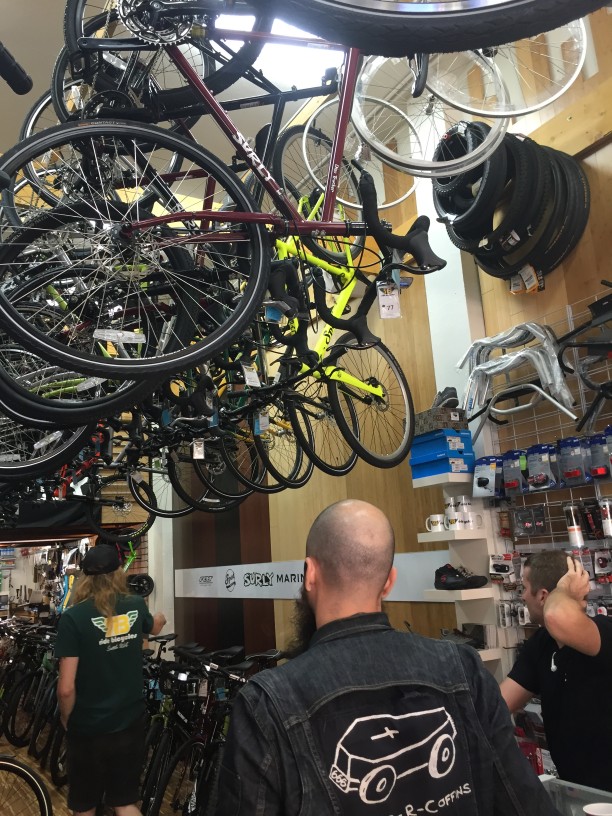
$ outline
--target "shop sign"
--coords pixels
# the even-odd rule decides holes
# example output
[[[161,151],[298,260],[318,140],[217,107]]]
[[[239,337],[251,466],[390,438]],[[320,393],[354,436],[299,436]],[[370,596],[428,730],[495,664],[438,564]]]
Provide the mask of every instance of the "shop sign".
[[[184,597],[285,599],[292,600],[299,595],[303,580],[303,560],[288,561],[175,570],[175,597]],[[423,590],[433,588],[435,569],[450,561],[448,549],[441,551],[405,553],[396,555],[394,562],[398,573],[396,584],[387,600],[392,601],[425,601]]]

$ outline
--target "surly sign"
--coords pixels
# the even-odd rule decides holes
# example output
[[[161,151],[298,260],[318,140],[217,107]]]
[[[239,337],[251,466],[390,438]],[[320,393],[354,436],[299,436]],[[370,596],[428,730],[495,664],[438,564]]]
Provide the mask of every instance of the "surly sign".
[[[274,571],[268,572],[248,572],[243,575],[244,587],[273,587],[275,583],[276,576],[276,584],[291,583],[300,584],[303,580],[303,573],[277,573],[275,577]]]
[[[378,816],[415,816],[419,814],[470,814],[474,812],[473,788],[469,772],[469,764],[458,758],[457,731],[452,717],[444,707],[401,715],[379,714],[354,719],[338,741],[328,778],[343,795],[340,803],[343,812],[353,814],[370,814]]]

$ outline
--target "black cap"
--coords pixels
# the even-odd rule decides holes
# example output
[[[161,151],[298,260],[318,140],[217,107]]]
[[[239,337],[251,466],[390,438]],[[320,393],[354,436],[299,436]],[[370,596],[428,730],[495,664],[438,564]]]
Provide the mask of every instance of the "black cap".
[[[118,569],[121,565],[120,559],[116,547],[109,545],[101,544],[89,549],[81,563],[81,568],[86,575],[98,575],[111,573]]]

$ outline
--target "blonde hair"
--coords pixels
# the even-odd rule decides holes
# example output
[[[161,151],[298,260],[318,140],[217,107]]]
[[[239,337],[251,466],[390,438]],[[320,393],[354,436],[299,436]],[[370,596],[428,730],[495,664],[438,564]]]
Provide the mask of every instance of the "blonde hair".
[[[73,593],[71,605],[75,605],[90,598],[100,614],[107,618],[112,617],[115,613],[117,597],[121,595],[128,595],[130,591],[128,586],[126,573],[120,568],[110,573],[97,575],[82,575],[76,583]]]

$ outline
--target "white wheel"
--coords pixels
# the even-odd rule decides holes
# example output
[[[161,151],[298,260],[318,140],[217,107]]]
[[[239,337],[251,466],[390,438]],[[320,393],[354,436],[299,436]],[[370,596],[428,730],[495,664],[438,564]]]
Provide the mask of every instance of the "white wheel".
[[[373,176],[378,196],[378,210],[391,208],[401,203],[413,193],[415,188],[414,179],[402,171],[402,177],[389,176],[389,169],[395,170],[385,159],[375,154],[363,140],[353,124],[349,121],[344,148],[344,155],[349,161],[356,160],[362,168]],[[319,154],[314,155],[311,146],[312,138],[308,136],[314,131],[326,134],[334,134],[338,109],[338,99],[331,99],[325,103],[312,114],[305,127],[302,143],[306,168],[313,181],[324,190],[329,166],[328,157],[320,158]],[[395,120],[404,119],[404,128],[412,129],[413,137],[418,144],[418,136],[405,115],[397,108],[383,100],[367,100],[372,102],[372,109],[378,115]],[[358,197],[353,195],[348,198],[339,196],[337,200],[345,206],[361,209],[362,204]],[[345,192],[352,193],[352,188],[347,186]]]
[[[584,21],[578,20],[547,33],[492,48],[475,51],[430,55],[427,86],[439,97],[458,108],[477,116],[499,117],[524,115],[534,112],[555,101],[570,87],[581,71],[586,57],[587,35]],[[506,95],[499,96],[497,88],[502,81]]]
[[[450,129],[475,118],[472,114],[468,114],[450,105],[427,89],[418,97],[413,97],[414,74],[407,58],[370,57],[365,62],[358,80],[353,109],[353,122],[360,135],[370,146],[374,152],[392,166],[417,176],[429,178],[451,176],[468,170],[481,164],[500,145],[510,120],[503,118],[489,119],[490,130],[485,137],[474,144],[469,152],[462,152],[458,155],[447,149],[445,135]],[[496,77],[495,71],[491,69],[492,82],[496,82],[496,93],[502,98],[505,94],[503,86]],[[403,112],[401,117],[388,116],[390,106]],[[385,105],[386,113],[381,110],[381,101]]]

